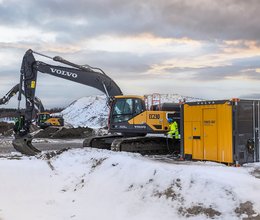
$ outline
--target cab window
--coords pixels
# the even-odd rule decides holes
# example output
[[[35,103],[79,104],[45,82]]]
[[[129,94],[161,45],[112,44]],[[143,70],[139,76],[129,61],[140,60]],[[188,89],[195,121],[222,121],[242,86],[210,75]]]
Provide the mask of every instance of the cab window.
[[[126,99],[117,99],[114,105],[112,117],[112,122],[116,123],[117,122],[125,122],[127,121],[136,115],[137,115],[144,111],[144,107],[142,103],[142,100],[138,99],[128,98],[124,98]]]
[[[114,109],[113,114],[115,115],[120,114],[118,115],[123,114],[132,114],[133,105],[132,100],[133,99],[118,99],[115,104],[114,107]]]
[[[143,108],[142,100],[138,99],[134,99],[134,115],[137,115],[144,111],[144,106]]]
[[[115,104],[114,106],[112,120],[114,122],[123,122],[127,121],[132,118],[133,110],[133,100],[131,99],[118,99]]]

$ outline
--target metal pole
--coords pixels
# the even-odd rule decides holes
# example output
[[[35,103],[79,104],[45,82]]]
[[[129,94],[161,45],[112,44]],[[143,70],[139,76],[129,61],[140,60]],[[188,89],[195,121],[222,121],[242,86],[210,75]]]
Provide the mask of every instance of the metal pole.
[[[260,104],[258,100],[257,107],[257,135],[258,143],[256,147],[257,147],[256,151],[256,155],[257,157],[257,151],[258,153],[258,158],[256,157],[256,161],[260,161],[260,146],[259,131],[259,126],[260,116],[260,112],[259,107],[260,109]]]
[[[53,57],[48,56],[44,54],[34,51],[31,51],[36,54],[50,59],[53,60]]]
[[[255,114],[255,101],[253,101],[253,140],[255,144],[256,142],[255,136],[256,137],[255,135],[256,131],[256,123],[255,119],[256,121]],[[254,158],[253,159],[255,163],[256,157],[256,149],[254,149]]]

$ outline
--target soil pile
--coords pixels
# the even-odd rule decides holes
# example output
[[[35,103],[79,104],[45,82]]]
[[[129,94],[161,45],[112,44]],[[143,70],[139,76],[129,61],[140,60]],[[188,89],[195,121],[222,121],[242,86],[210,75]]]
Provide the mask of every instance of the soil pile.
[[[13,128],[14,125],[11,123],[4,122],[0,122],[0,134],[4,135],[7,136],[5,135],[10,135],[12,134]],[[9,134],[10,132],[11,134]]]
[[[67,139],[74,138],[85,138],[91,136],[93,133],[93,129],[85,127],[72,128],[68,128],[62,127],[63,128],[57,127],[49,127],[47,128],[42,130],[36,134],[35,133],[34,138],[47,138],[60,139],[64,139],[69,138]]]

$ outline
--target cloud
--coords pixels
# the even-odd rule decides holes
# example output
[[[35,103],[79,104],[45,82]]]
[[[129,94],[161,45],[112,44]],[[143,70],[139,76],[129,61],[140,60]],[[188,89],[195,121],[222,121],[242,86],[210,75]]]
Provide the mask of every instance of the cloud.
[[[259,100],[260,98],[260,93],[251,93],[247,94],[244,94],[240,96],[239,97],[239,98],[244,99],[255,99]]]
[[[257,93],[258,86],[254,84],[254,91],[250,91],[252,82],[259,82],[260,35],[259,16],[260,2],[256,0],[193,0],[152,0],[148,1],[140,0],[127,1],[123,0],[77,0],[73,1],[67,0],[26,0],[21,3],[17,0],[0,0],[0,71],[1,93],[19,81],[19,72],[23,55],[28,48],[52,56],[59,55],[72,62],[79,64],[87,64],[101,68],[113,79],[121,85],[123,90],[129,93],[155,91],[171,91],[172,85],[179,90],[174,92],[185,93],[189,89],[190,93],[200,95],[205,92],[198,93],[198,87],[192,85],[201,83],[214,94],[219,89],[210,87],[217,84],[231,88],[230,83],[235,81],[237,86],[244,87],[243,93]],[[52,82],[53,78],[39,76],[39,96],[48,99],[53,104],[62,102],[59,96],[56,100],[52,95],[57,93]],[[69,82],[57,81],[60,91],[68,100],[76,98],[76,94],[65,91],[64,85],[73,88],[78,88]],[[80,94],[94,94],[93,90],[82,88]],[[58,64],[37,55],[36,59],[52,64]]]
[[[9,1],[5,0],[0,5],[0,23],[6,25],[23,27],[30,26],[40,29],[47,32],[55,32],[57,42],[74,42],[86,38],[102,35],[119,35],[124,36],[145,33],[150,33],[156,36],[175,38],[181,38],[186,37],[199,40],[210,40],[214,39],[227,40],[235,40],[239,39],[252,40],[258,40],[260,35],[259,16],[260,2],[257,0],[224,0],[220,1],[216,0],[198,0],[194,1],[186,0],[153,0],[149,1],[139,0],[126,1],[118,0],[113,0],[109,1],[103,0],[92,1],[88,0],[80,0],[74,1],[66,0],[62,1],[38,0],[40,1],[26,0],[22,4],[17,0]]]
[[[195,68],[184,67],[180,67],[166,68],[165,71],[166,71],[165,75],[171,76],[173,77],[192,80],[204,82],[202,81],[210,81],[215,82],[213,81],[231,80],[235,79],[248,80],[255,80],[260,81],[260,75],[259,71],[260,65],[259,63],[254,64],[254,61],[245,63],[242,59],[241,63],[236,62],[230,65],[216,66],[194,67]]]

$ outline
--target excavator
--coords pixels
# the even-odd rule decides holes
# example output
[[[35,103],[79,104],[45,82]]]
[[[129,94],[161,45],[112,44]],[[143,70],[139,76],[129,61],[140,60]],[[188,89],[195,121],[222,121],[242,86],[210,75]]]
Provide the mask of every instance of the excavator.
[[[10,91],[6,93],[6,95],[1,98],[0,99],[0,105],[3,105],[8,103],[10,99],[16,95],[19,90],[19,88],[20,84],[16,84]],[[37,112],[42,112],[44,111],[44,107],[41,101],[38,97],[35,96],[34,99],[35,107],[37,108],[35,108]],[[22,89],[20,94],[25,95],[24,91]]]
[[[50,126],[56,126],[61,127],[59,126],[64,126],[64,119],[61,115],[59,116],[52,116],[52,114],[48,112],[39,112],[37,115],[37,119],[36,123],[40,128],[44,129]]]
[[[33,118],[36,118],[36,125],[40,127],[41,128],[45,128],[51,126],[64,126],[64,120],[62,116],[52,116],[48,111],[47,113],[44,109],[44,107],[41,101],[38,97],[35,96],[34,99],[34,107]],[[16,84],[10,91],[6,93],[6,95],[1,98],[0,99],[0,105],[7,104],[11,98],[15,96],[19,90],[20,84]],[[26,95],[25,94],[24,90],[21,90],[21,94],[24,95]]]
[[[120,151],[139,152],[144,154],[151,153],[160,153],[171,152],[179,149],[179,144],[177,140],[172,139],[168,140],[165,136],[170,128],[167,119],[171,118],[179,122],[180,118],[180,105],[176,103],[160,103],[160,101],[155,102],[155,98],[149,99],[149,96],[123,95],[121,88],[101,69],[96,67],[92,67],[88,65],[80,65],[73,63],[58,56],[52,57],[37,52],[30,49],[24,54],[20,72],[20,81],[18,101],[21,102],[21,94],[24,89],[25,103],[25,111],[24,115],[19,115],[24,119],[21,127],[16,131],[15,138],[12,143],[15,149],[20,152],[27,155],[37,155],[40,151],[31,144],[33,138],[30,134],[30,125],[32,122],[32,111],[36,102],[34,101],[36,88],[37,74],[40,72],[95,88],[107,95],[107,103],[110,108],[108,120],[109,135],[101,136],[95,136],[84,140],[83,147],[90,147],[115,150]],[[55,65],[51,65],[35,59],[34,54],[48,58],[56,62],[63,64],[63,66]]]

